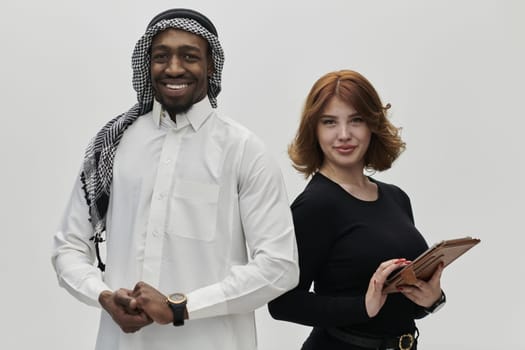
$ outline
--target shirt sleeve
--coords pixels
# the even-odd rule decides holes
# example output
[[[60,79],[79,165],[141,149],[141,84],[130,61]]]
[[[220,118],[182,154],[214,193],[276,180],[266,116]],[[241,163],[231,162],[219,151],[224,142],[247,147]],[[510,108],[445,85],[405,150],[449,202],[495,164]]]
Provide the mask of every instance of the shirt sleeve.
[[[310,326],[325,327],[346,326],[369,320],[365,305],[364,295],[348,296],[341,296],[321,295],[311,291],[312,284],[319,275],[323,265],[328,257],[334,238],[333,218],[330,218],[330,205],[321,201],[321,196],[317,196],[313,193],[304,193],[293,203],[292,208],[299,253],[300,279],[297,287],[269,303],[269,311],[273,318]]]
[[[80,178],[78,177],[58,230],[54,237],[52,245],[52,264],[56,272],[59,284],[75,297],[86,304],[94,306],[100,306],[98,299],[99,294],[104,290],[111,290],[103,281],[101,272],[94,264],[96,258],[93,242],[89,240],[93,233],[93,229],[89,219],[88,213],[89,209],[85,200]]]
[[[292,217],[282,175],[276,162],[269,155],[260,141],[253,137],[246,141],[239,168],[238,197],[241,223],[250,259],[247,264],[233,266],[226,277],[220,282],[189,293],[187,306],[190,319],[209,317],[225,314],[251,312],[297,285],[299,273],[297,259],[297,250]]]

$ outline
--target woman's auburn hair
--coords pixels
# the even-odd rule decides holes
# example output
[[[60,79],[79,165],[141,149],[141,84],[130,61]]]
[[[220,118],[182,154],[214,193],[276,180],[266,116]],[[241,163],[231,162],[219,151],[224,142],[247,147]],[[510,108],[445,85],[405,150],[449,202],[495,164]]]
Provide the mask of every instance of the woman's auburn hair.
[[[324,160],[324,155],[319,145],[317,134],[317,126],[326,104],[332,97],[336,96],[351,105],[364,120],[372,133],[370,143],[365,155],[364,164],[366,169],[378,171],[388,170],[406,147],[400,136],[400,129],[395,127],[387,118],[386,111],[390,108],[390,104],[383,106],[380,97],[370,82],[358,72],[351,70],[341,70],[328,73],[317,80],[312,87],[307,97],[301,117],[300,123],[295,138],[288,148],[288,153],[294,167],[307,178],[319,170]]]

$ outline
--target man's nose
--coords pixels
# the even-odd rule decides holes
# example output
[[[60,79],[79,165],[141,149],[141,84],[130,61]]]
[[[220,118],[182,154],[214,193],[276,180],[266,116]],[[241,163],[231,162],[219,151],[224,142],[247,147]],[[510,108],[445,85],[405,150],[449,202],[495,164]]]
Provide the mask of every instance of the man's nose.
[[[184,72],[184,68],[182,60],[177,56],[173,55],[169,61],[166,68],[166,73],[172,75],[176,75],[180,74]]]

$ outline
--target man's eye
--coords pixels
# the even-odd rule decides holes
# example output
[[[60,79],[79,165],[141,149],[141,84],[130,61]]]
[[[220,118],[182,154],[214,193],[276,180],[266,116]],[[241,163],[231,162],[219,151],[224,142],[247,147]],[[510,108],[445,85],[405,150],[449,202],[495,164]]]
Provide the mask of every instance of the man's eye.
[[[186,61],[190,62],[194,62],[198,61],[199,57],[195,55],[187,54],[183,56]]]
[[[163,53],[157,53],[159,54],[155,54],[152,56],[152,60],[156,62],[162,62],[167,60],[168,59],[168,55]]]

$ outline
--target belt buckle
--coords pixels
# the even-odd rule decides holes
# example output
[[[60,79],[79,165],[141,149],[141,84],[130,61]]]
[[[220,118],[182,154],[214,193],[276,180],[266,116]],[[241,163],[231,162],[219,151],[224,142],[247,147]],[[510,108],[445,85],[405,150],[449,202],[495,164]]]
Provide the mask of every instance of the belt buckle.
[[[411,350],[414,343],[414,337],[412,334],[408,333],[409,334],[404,334],[399,337],[398,346],[400,350]]]

